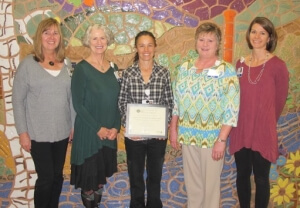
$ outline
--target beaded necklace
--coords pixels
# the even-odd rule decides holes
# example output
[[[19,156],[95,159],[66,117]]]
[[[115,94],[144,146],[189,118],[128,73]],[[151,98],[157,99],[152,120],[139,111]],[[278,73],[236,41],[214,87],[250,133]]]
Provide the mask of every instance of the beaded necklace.
[[[268,53],[266,53],[266,55],[262,68],[260,72],[254,81],[251,80],[250,73],[251,68],[252,54],[251,55],[250,60],[249,58],[248,73],[248,81],[249,83],[254,85],[258,83],[264,71],[266,62],[267,62],[268,58]]]

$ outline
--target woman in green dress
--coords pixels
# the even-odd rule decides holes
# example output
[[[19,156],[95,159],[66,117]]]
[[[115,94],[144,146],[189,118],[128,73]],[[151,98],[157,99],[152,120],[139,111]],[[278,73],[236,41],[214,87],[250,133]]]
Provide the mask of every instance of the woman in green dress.
[[[77,114],[75,119],[74,134],[71,156],[71,184],[75,185],[75,188],[81,188],[81,195],[84,206],[88,208],[94,207],[98,207],[101,200],[103,184],[106,184],[106,178],[112,176],[113,173],[117,171],[117,134],[120,128],[120,116],[117,104],[120,87],[118,82],[117,67],[114,63],[108,61],[105,57],[105,52],[109,44],[113,43],[113,37],[110,31],[107,27],[95,24],[88,28],[84,37],[83,44],[90,49],[90,55],[76,65],[72,78],[71,88],[74,108]]]

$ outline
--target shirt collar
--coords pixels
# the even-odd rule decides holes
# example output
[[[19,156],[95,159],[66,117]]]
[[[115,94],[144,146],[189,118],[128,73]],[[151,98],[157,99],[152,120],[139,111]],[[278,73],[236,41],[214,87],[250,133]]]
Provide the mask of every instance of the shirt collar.
[[[157,66],[159,66],[155,60],[153,64],[153,69],[152,74],[153,72],[156,73],[159,71],[159,67]],[[139,70],[140,71],[138,63],[138,61],[137,61],[133,63],[133,67]]]

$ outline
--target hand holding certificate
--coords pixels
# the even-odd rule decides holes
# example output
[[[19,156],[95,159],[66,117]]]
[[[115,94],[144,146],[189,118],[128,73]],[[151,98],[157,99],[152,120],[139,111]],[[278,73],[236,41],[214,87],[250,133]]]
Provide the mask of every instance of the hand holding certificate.
[[[142,104],[127,104],[126,125],[126,131],[125,136],[130,137],[138,137],[159,138],[167,138],[167,132],[168,134],[167,125],[167,107],[162,105]]]

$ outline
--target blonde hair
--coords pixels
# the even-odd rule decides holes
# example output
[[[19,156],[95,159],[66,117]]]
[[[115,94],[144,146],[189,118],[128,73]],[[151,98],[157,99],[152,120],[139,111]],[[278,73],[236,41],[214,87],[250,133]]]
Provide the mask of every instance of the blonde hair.
[[[215,35],[217,39],[218,48],[216,52],[216,55],[219,55],[221,40],[222,42],[222,34],[220,29],[219,26],[214,23],[210,22],[206,22],[199,25],[200,26],[196,29],[195,36],[195,40],[197,40],[198,39],[200,34],[209,34],[207,33],[215,34]]]
[[[33,39],[34,52],[35,60],[39,62],[43,62],[45,57],[44,56],[42,49],[42,36],[43,32],[49,29],[50,27],[55,26],[56,26],[57,29],[60,36],[60,40],[59,44],[55,50],[56,52],[56,60],[59,60],[57,61],[61,62],[64,60],[65,56],[65,49],[63,41],[62,33],[59,22],[56,19],[52,18],[48,18],[43,20],[39,23],[37,30]]]
[[[114,43],[114,36],[110,29],[106,26],[98,24],[93,24],[88,27],[84,36],[82,40],[82,44],[87,47],[90,47],[90,39],[91,31],[94,29],[99,29],[103,30],[103,31],[108,42],[107,44],[108,46]]]

